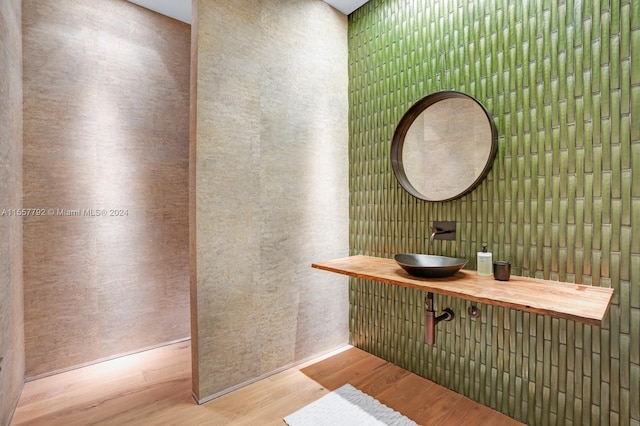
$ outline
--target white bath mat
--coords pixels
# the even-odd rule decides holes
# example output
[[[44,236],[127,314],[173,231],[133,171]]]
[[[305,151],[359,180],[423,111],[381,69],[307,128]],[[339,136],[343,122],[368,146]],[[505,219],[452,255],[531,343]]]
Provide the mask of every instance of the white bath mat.
[[[347,383],[338,389],[326,395],[284,418],[285,423],[290,426],[381,426],[385,425],[402,426],[418,426],[416,423]]]

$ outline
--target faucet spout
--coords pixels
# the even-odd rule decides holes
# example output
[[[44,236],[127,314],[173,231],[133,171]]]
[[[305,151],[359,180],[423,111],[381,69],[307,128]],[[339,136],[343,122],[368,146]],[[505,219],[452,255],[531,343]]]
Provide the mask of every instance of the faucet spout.
[[[437,235],[444,234],[449,234],[455,231],[441,229],[439,228],[432,228],[432,233],[430,236],[429,241],[429,245],[433,245],[433,243]]]
[[[435,239],[436,233],[437,235],[437,231],[434,227],[432,234],[430,236],[429,241],[429,245],[432,246]]]
[[[446,221],[434,221],[431,234],[429,238],[429,245],[432,246],[435,239],[448,240],[455,240],[456,226],[456,222]]]

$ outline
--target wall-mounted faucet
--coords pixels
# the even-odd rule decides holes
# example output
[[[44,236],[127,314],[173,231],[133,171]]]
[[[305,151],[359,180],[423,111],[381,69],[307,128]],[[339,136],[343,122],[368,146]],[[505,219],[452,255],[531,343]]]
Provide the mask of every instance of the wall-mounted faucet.
[[[435,239],[444,240],[455,240],[456,226],[456,221],[433,221],[432,233],[429,239],[429,244],[432,245]]]
[[[436,316],[433,306],[433,293],[428,292],[425,301],[425,343],[431,345],[435,344],[436,325],[442,321],[450,321],[454,318],[454,314],[453,310],[446,307],[441,315]]]

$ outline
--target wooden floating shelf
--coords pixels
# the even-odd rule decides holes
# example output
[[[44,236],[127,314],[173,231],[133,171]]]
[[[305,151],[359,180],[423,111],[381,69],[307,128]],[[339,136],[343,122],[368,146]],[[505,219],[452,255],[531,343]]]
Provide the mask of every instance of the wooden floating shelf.
[[[349,276],[451,296],[477,302],[521,310],[527,312],[552,316],[593,325],[600,326],[607,314],[613,294],[613,289],[515,276],[508,281],[498,281],[491,277],[479,276],[476,271],[462,270],[452,277],[442,278],[420,278],[411,276],[392,259],[358,255],[344,258],[314,263],[312,267]]]

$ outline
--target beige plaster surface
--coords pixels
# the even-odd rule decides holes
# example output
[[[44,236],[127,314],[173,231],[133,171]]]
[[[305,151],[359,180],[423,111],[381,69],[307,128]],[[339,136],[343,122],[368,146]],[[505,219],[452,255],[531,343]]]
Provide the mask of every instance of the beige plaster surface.
[[[23,290],[22,217],[16,214],[16,210],[22,208],[22,129],[23,125],[22,108],[22,81],[21,0],[8,0],[0,2],[0,425],[8,424],[21,392],[24,378],[24,343]]]
[[[289,365],[348,343],[348,280],[310,269],[312,261],[348,255],[348,133],[347,18],[320,0],[300,0],[285,2],[244,1],[194,1],[192,76],[191,194],[192,318],[194,341],[194,395],[202,401]]]
[[[24,204],[30,208],[45,210],[46,215],[26,217],[24,222],[25,310],[27,376],[32,377],[189,337],[188,190],[189,26],[124,1],[24,0],[23,14],[24,47],[25,129],[24,160]]]

